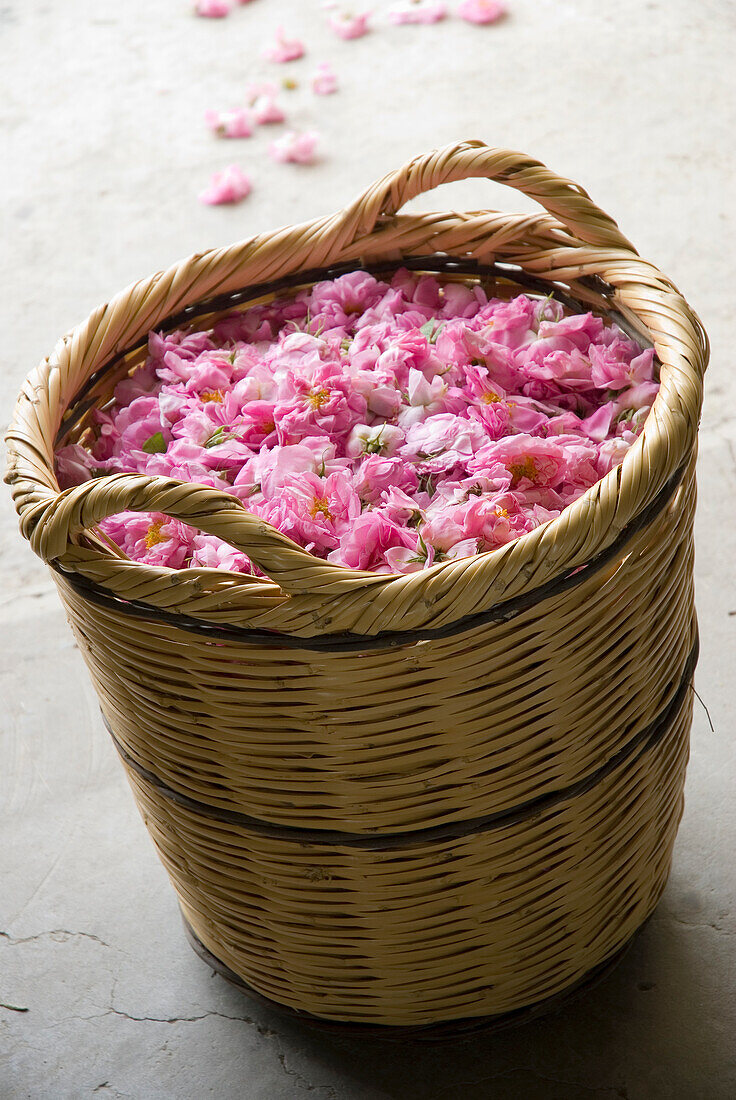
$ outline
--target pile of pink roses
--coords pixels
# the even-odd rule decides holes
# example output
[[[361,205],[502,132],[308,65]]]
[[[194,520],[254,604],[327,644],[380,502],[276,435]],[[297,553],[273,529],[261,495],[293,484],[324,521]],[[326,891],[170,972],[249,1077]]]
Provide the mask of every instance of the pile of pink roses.
[[[210,330],[150,334],[148,362],[116,387],[112,406],[96,414],[95,437],[88,449],[76,443],[59,450],[56,467],[63,487],[116,470],[163,475],[222,489],[315,555],[351,568],[403,573],[499,547],[551,519],[621,461],[638,434],[659,387],[653,376],[653,354],[590,313],[565,315],[558,301],[525,296],[489,300],[482,289],[398,271],[388,284],[360,270],[316,285],[310,291],[226,316]],[[153,565],[258,572],[245,556],[225,543],[161,515],[125,513],[104,521],[101,528],[130,558]]]

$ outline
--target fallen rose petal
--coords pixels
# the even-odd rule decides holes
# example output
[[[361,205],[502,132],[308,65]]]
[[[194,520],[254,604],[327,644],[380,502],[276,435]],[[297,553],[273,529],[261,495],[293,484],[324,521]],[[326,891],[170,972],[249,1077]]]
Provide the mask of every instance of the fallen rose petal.
[[[253,115],[256,122],[261,125],[267,124],[280,123],[284,121],[286,116],[272,95],[265,94],[258,97],[252,105]]]
[[[284,163],[288,162],[304,164],[310,163],[314,160],[315,150],[319,134],[313,131],[298,132],[294,131],[289,131],[270,145],[269,151],[274,160]]]
[[[347,40],[361,37],[369,31],[368,21],[371,13],[363,13],[354,15],[344,12],[339,12],[328,19],[329,26],[340,38]]]
[[[389,10],[388,15],[389,21],[395,25],[408,24],[430,24],[443,20],[447,14],[447,6],[443,1],[422,3],[417,0],[408,4],[400,4]]]
[[[208,18],[221,18],[227,16],[230,11],[230,5],[229,0],[197,0],[195,7],[195,15]]]
[[[199,201],[210,205],[214,205],[239,202],[249,194],[252,188],[251,180],[238,165],[231,165],[213,175],[207,188],[199,194]]]
[[[279,63],[283,63],[301,58],[305,52],[303,43],[297,39],[289,40],[285,38],[283,27],[279,27],[276,34],[276,39],[274,43],[265,47],[262,52],[265,57],[270,60]]]
[[[321,63],[318,67],[316,72],[312,78],[311,84],[312,90],[316,95],[329,95],[334,93],[338,90],[337,78],[329,63]]]
[[[253,131],[253,118],[250,111],[246,108],[241,108],[223,112],[209,110],[205,112],[205,121],[207,125],[217,136],[227,138],[246,138],[251,136]]]
[[[497,21],[507,14],[506,5],[499,0],[463,0],[457,11],[458,16],[473,24],[489,24]]]

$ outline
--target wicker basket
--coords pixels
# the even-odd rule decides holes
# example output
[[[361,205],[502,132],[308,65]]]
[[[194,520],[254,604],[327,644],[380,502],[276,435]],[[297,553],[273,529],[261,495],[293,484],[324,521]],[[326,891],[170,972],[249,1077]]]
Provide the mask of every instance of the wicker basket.
[[[8,437],[11,483],[24,537],[50,566],[145,822],[176,889],[187,926],[201,953],[245,987],[300,1014],[384,1029],[519,1017],[576,986],[613,960],[652,911],[665,885],[681,811],[697,643],[692,578],[695,449],[708,344],[699,322],[670,281],[644,260],[582,189],[524,155],[467,141],[422,156],[381,180],[340,213],[195,256],[125,290],[63,339],[26,381]],[[117,474],[60,492],[54,473],[54,446],[79,436],[90,408],[108,400],[115,382],[142,359],[147,331],[189,323],[204,328],[222,313],[342,270],[386,271],[401,265],[492,285],[494,294],[523,286],[614,318],[656,347],[662,386],[641,436],[621,464],[552,522],[493,552],[398,577],[355,572],[318,560],[217,490],[159,477]],[[117,555],[94,532],[100,519],[125,509],[164,512],[246,551],[270,580],[202,569],[179,572],[137,564]],[[521,190],[545,206],[548,213],[396,213],[418,193],[464,177],[488,177]]]

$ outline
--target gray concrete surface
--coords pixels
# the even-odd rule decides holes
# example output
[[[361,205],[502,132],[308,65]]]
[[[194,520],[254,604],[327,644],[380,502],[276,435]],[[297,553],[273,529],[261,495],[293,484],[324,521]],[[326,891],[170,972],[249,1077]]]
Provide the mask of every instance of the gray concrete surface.
[[[714,344],[701,446],[697,574],[703,652],[696,680],[716,730],[696,707],[686,805],[668,890],[649,926],[616,973],[584,1001],[522,1030],[435,1048],[324,1039],[250,1006],[195,958],[183,939],[172,889],[154,853],[101,722],[91,688],[48,577],[17,534],[7,492],[0,496],[0,674],[2,687],[0,779],[0,1095],[4,1100],[100,1098],[258,1100],[537,1100],[728,1100],[736,1095],[736,901],[733,710],[736,593],[734,589],[736,456],[733,367],[734,223],[734,4],[727,1],[511,0],[508,22],[483,31],[455,22],[429,28],[385,28],[347,45],[326,34],[317,2],[255,0],[221,23],[191,19],[187,0],[6,0],[0,6],[0,123],[3,133],[0,420],[6,422],[22,377],[65,330],[123,285],[192,251],[336,208],[371,179],[421,149],[471,135],[526,150],[585,185],[646,254],[674,278],[702,315]],[[238,146],[216,144],[200,124],[204,107],[234,104],[244,80],[267,74],[257,48],[279,21],[305,36],[311,55],[288,70],[300,80],[319,60],[331,59],[343,82],[340,95],[316,101],[302,88],[287,98],[295,125],[315,125],[323,132],[323,159],[314,168],[290,169],[265,159],[266,133]],[[206,209],[194,200],[211,171],[233,158],[252,170],[254,195],[238,208]],[[515,195],[476,181],[421,200],[422,207],[522,206]]]

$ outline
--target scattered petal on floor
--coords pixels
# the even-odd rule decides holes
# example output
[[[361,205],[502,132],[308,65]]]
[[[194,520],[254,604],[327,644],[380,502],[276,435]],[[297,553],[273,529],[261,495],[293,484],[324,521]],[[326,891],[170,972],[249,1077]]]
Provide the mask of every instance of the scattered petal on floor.
[[[303,56],[305,51],[303,43],[295,38],[290,40],[285,37],[283,28],[279,27],[276,34],[276,38],[274,42],[263,49],[263,55],[268,59],[275,62],[282,63],[298,59]]]
[[[202,17],[213,18],[221,18],[227,16],[230,11],[230,4],[229,0],[197,0],[195,7],[195,14]]]
[[[429,0],[425,2],[421,0],[412,0],[412,2],[399,4],[390,9],[388,13],[389,21],[395,24],[430,24],[443,20],[447,14],[447,5],[441,0]]]
[[[269,146],[270,155],[277,161],[307,164],[314,160],[318,134],[314,131],[299,132],[295,131],[289,131]]]
[[[312,78],[311,85],[313,92],[318,95],[329,95],[335,93],[338,88],[337,78],[329,63],[325,62],[320,64]]]
[[[473,24],[489,24],[497,21],[507,14],[506,5],[499,0],[463,0],[457,11],[458,16]]]
[[[369,29],[368,22],[371,14],[367,12],[355,15],[347,12],[338,11],[336,14],[332,15],[328,21],[331,28],[339,37],[346,40],[361,37],[367,33]]]
[[[268,93],[263,93],[253,102],[252,107],[254,117],[256,122],[261,125],[266,124],[280,123],[284,121],[286,116],[273,95]]]
[[[252,136],[254,125],[254,119],[250,110],[246,108],[239,108],[227,111],[209,110],[205,112],[205,121],[208,126],[217,136],[227,138],[246,138]]]
[[[224,169],[214,173],[207,188],[199,194],[199,200],[205,204],[214,205],[239,202],[251,192],[252,186],[250,179],[238,165],[230,165]]]

